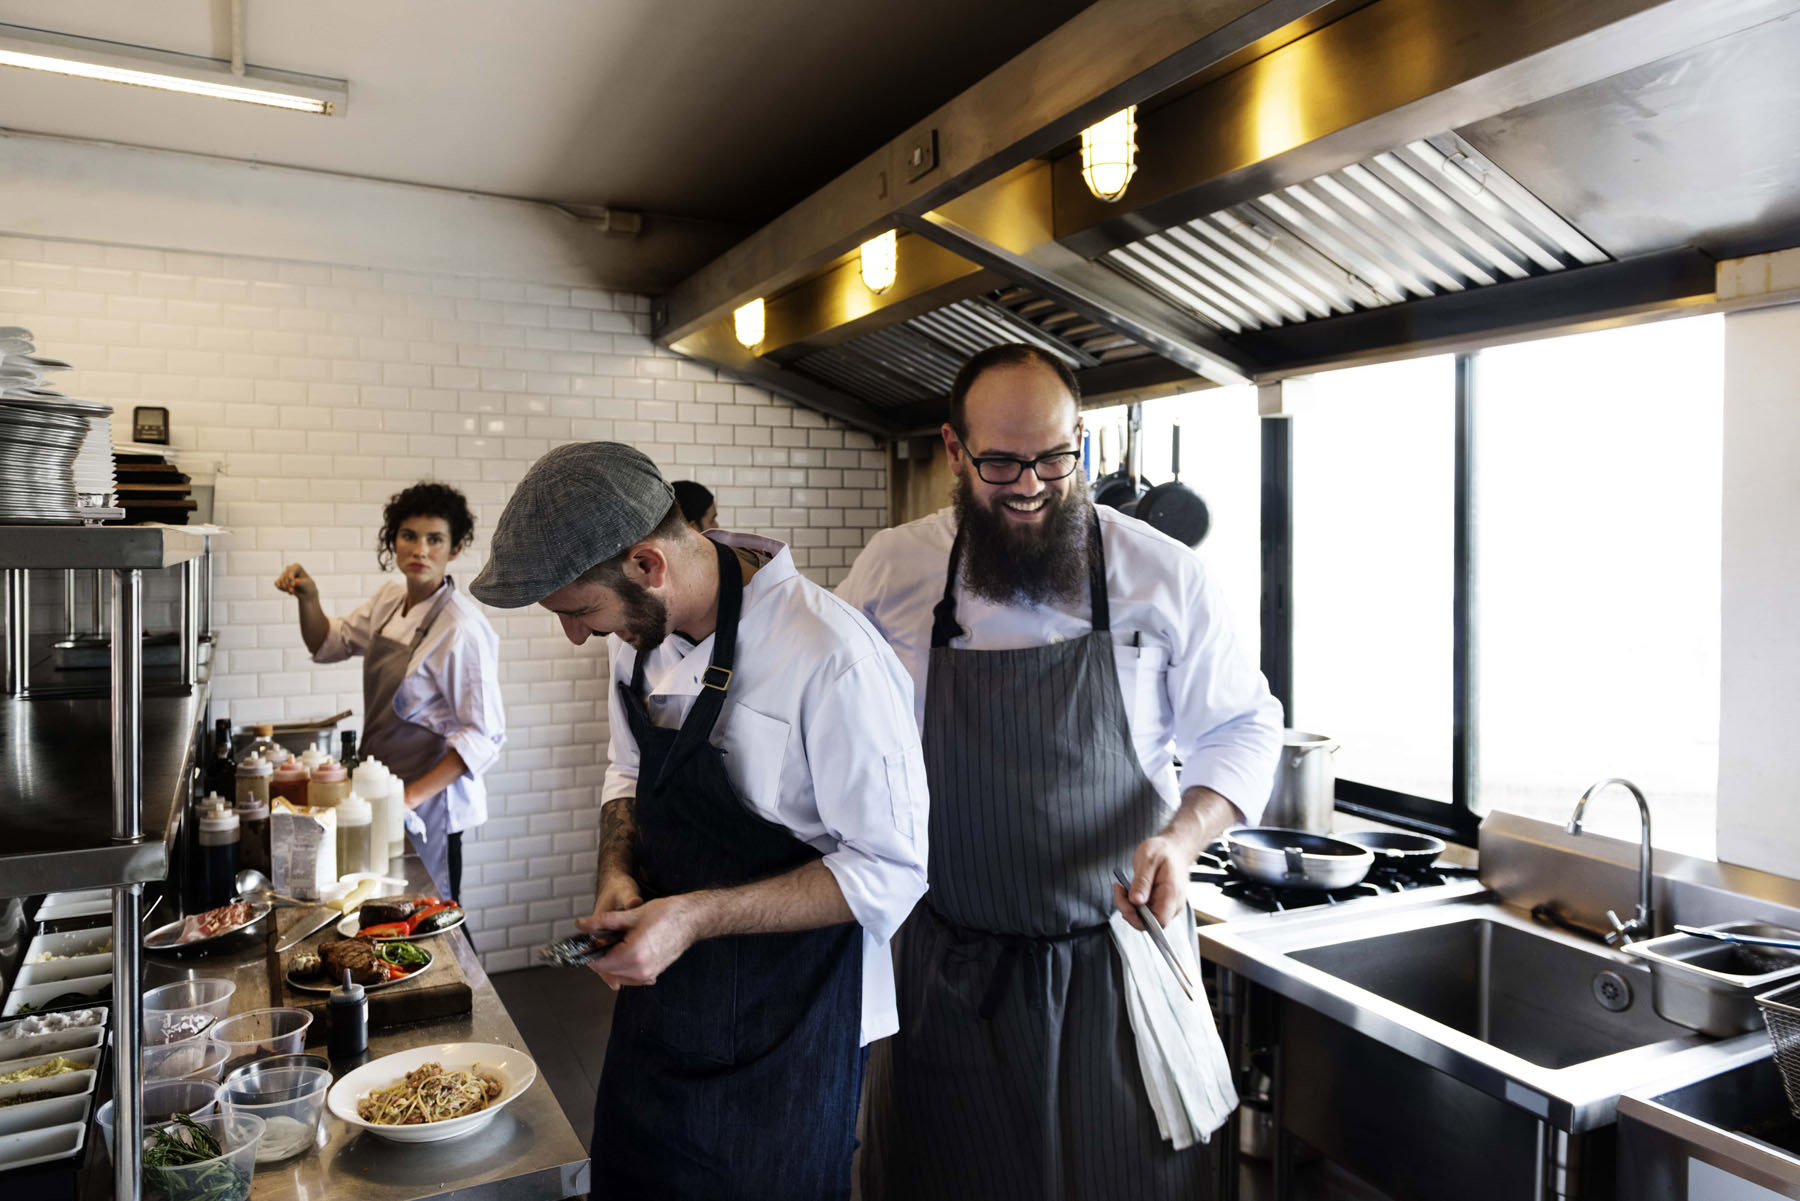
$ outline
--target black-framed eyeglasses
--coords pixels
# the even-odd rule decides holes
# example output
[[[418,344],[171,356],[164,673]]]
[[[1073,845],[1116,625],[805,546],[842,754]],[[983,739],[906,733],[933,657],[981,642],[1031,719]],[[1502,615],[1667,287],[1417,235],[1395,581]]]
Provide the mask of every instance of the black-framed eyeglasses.
[[[1016,482],[1029,466],[1040,481],[1050,482],[1067,477],[1075,470],[1080,458],[1079,450],[1051,452],[1029,460],[1008,456],[969,456],[981,479],[986,483],[1000,485]]]

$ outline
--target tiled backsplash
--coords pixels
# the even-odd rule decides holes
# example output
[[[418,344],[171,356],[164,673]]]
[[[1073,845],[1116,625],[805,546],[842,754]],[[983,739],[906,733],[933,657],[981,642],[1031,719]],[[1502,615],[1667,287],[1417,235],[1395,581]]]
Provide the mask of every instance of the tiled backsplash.
[[[511,488],[540,454],[567,440],[614,439],[638,444],[673,478],[696,478],[716,493],[721,524],[789,541],[802,572],[833,585],[887,514],[885,454],[869,436],[653,346],[645,297],[508,280],[421,275],[0,236],[0,323],[32,327],[41,352],[77,364],[55,381],[65,392],[115,404],[115,439],[126,440],[134,404],[168,408],[175,459],[199,483],[215,483],[216,520],[233,532],[219,541],[213,619],[220,633],[214,679],[215,713],[238,724],[324,715],[362,707],[359,665],[313,667],[300,641],[293,601],[271,587],[284,563],[300,560],[319,581],[328,612],[346,613],[382,583],[373,546],[384,500],[416,479],[437,478],[463,489],[477,516],[476,542],[451,572],[465,582],[481,567],[487,538]],[[524,967],[531,948],[589,909],[606,731],[604,644],[572,647],[546,612],[488,610],[499,637],[509,742],[489,776],[490,822],[467,843],[465,894],[488,970]],[[47,580],[33,586],[39,621],[60,626],[61,589]],[[151,621],[167,582],[147,585]]]

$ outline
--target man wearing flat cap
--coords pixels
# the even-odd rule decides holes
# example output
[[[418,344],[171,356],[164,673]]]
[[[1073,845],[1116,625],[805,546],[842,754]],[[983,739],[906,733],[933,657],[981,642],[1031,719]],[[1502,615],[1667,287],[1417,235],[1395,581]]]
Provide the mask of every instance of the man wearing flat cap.
[[[470,590],[490,606],[550,608],[573,643],[605,635],[613,683],[595,909],[578,927],[623,938],[590,966],[620,992],[599,1089],[594,1140],[595,1196],[610,1198],[848,1198],[865,1045],[898,1028],[889,940],[925,889],[927,800],[909,676],[861,613],[798,574],[785,545],[756,535],[692,529],[659,471],[640,451],[614,442],[562,445],[535,463],[508,502],[492,540],[491,559]]]

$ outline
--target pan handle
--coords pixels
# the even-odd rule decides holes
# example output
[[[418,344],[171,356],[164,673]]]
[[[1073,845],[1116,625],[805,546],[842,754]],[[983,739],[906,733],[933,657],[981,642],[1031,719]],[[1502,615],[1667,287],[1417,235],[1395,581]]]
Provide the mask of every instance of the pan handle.
[[[1286,875],[1291,878],[1304,878],[1306,874],[1303,851],[1300,847],[1291,845],[1283,848],[1287,866]]]

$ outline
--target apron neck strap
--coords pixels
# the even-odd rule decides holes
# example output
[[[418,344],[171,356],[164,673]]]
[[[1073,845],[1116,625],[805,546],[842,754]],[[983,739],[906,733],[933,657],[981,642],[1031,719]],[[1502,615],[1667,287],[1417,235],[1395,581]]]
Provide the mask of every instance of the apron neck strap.
[[[702,745],[707,743],[725,702],[732,675],[743,589],[742,572],[737,558],[730,546],[714,541],[719,569],[718,611],[711,658],[702,678],[702,688],[681,727],[670,752],[665,758],[653,787],[660,790],[673,771]],[[640,652],[634,661],[632,689],[641,698],[644,694],[646,656]]]
[[[409,645],[409,652],[415,652],[425,639],[449,597],[449,590],[453,587],[447,576],[435,593],[420,604],[429,606],[429,611],[415,632]],[[406,607],[406,597],[404,590],[393,606],[375,627],[377,634]]]
[[[966,632],[957,621],[955,590],[965,538],[964,530],[959,526],[949,555],[943,596],[933,610],[932,648],[947,648],[952,639],[963,636]],[[1091,625],[1094,632],[1110,632],[1110,611],[1106,588],[1104,556],[1098,515],[1090,504],[1088,528],[1088,573],[1090,593]]]

